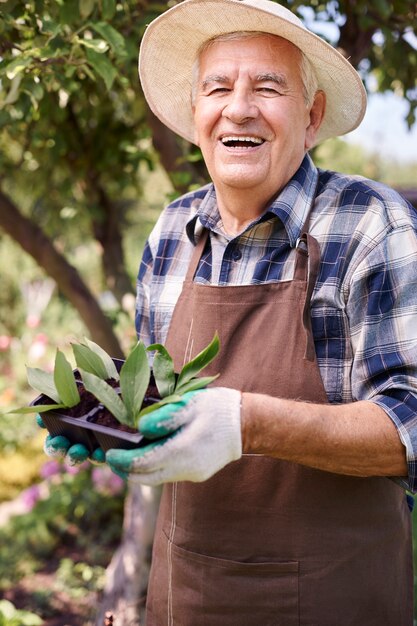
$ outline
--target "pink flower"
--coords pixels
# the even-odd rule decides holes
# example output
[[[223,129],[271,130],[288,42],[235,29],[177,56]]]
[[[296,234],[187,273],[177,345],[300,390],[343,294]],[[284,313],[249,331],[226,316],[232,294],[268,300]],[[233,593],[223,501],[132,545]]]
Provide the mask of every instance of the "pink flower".
[[[21,495],[22,500],[28,512],[32,510],[38,500],[40,500],[42,495],[41,493],[41,489],[39,485],[35,484],[23,491]]]
[[[68,474],[74,475],[78,474],[80,471],[84,471],[90,467],[89,461],[84,462],[80,464],[72,465],[68,464],[70,463],[64,462],[65,466],[65,469]]]
[[[58,474],[62,472],[62,466],[60,462],[54,459],[51,459],[43,464],[40,470],[40,475],[43,479],[47,479]]]
[[[0,351],[6,351],[11,347],[12,341],[12,337],[7,335],[0,335]]]
[[[125,483],[122,478],[121,478],[112,472],[108,466],[104,466],[102,467],[94,467],[92,471],[92,481],[96,490],[104,495],[118,495],[125,489]]]
[[[33,343],[30,347],[28,353],[28,357],[30,361],[35,360],[39,360],[45,355],[48,342],[48,339],[46,335],[42,333],[36,335]]]
[[[29,314],[26,319],[26,323],[28,327],[33,329],[38,327],[40,323],[40,318],[38,315],[34,314]]]

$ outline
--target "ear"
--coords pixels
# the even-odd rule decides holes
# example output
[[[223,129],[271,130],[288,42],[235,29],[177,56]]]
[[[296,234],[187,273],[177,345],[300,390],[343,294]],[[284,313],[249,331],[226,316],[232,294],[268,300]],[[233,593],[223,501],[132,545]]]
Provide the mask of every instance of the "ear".
[[[194,144],[198,146],[199,146],[199,139],[197,129],[197,125],[194,123]],[[194,104],[192,104],[192,112],[194,121],[195,121],[195,118],[196,108]]]
[[[309,124],[306,129],[305,144],[305,149],[308,150],[314,145],[316,136],[324,117],[326,106],[326,96],[324,91],[320,90],[315,93],[313,104],[311,106],[309,113]]]

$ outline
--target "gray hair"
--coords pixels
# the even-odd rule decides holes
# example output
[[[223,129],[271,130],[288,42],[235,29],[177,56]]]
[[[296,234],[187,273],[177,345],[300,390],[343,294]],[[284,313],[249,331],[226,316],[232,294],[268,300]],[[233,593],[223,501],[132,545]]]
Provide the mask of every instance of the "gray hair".
[[[201,55],[215,43],[219,41],[231,41],[248,39],[268,35],[275,37],[272,33],[266,33],[262,31],[238,31],[220,35],[203,43],[200,47],[193,65],[192,72],[192,91],[191,96],[193,105],[196,97]],[[311,63],[303,52],[299,49],[300,55],[300,74],[303,86],[304,96],[306,106],[310,106],[318,89],[318,81]]]

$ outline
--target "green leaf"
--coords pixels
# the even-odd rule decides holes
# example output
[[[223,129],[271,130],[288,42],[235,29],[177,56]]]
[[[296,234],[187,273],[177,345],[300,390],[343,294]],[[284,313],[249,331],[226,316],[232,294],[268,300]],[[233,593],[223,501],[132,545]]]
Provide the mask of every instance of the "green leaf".
[[[9,79],[11,80],[21,72],[33,63],[33,58],[30,56],[26,56],[20,55],[14,59],[6,65],[2,65],[0,74],[6,74]]]
[[[208,386],[212,382],[218,378],[220,374],[214,376],[193,378],[193,379],[183,385],[176,387],[176,393],[184,394],[191,391],[202,389]]]
[[[93,29],[109,44],[117,56],[125,57],[127,54],[124,37],[114,28],[109,24],[105,22],[100,22],[92,24]]]
[[[212,340],[208,346],[197,355],[197,356],[184,366],[179,375],[177,382],[177,388],[182,386],[187,382],[200,373],[217,355],[219,351],[220,345],[218,334],[216,332]]]
[[[139,341],[127,358],[121,369],[120,376],[120,382],[122,398],[130,418],[134,421],[141,410],[143,401],[150,379],[150,367],[148,361],[146,350],[142,342]]]
[[[116,12],[116,0],[102,0],[102,15],[103,19],[107,20],[111,20],[114,16]]]
[[[108,376],[107,370],[100,356],[88,347],[81,344],[73,344],[72,347],[77,366],[78,368],[83,370],[105,380]]]
[[[63,404],[50,404],[44,405],[38,404],[40,405],[27,406],[8,411],[8,413],[13,414],[23,414],[40,413],[52,410],[55,410],[63,408],[69,408]]]
[[[120,422],[130,426],[134,426],[133,422],[129,417],[127,410],[117,392],[107,383],[93,374],[80,370],[80,373],[86,390],[93,394],[112,414]]]
[[[50,398],[56,402],[61,402],[61,399],[59,395],[58,391],[54,382],[54,377],[53,373],[46,372],[37,368],[33,368],[27,367],[27,377],[29,385],[34,389]]]
[[[167,404],[178,402],[182,399],[181,396],[182,395],[174,394],[165,398],[158,402],[148,406],[141,410],[138,416],[139,419],[145,415],[154,411]]]
[[[94,51],[99,54],[103,54],[109,50],[109,46],[105,40],[101,39],[94,39],[80,38],[75,38],[76,42],[84,47],[89,50]]]
[[[17,609],[12,602],[5,600],[0,600],[0,626],[42,626],[43,620],[33,613],[25,610]]]
[[[63,353],[59,350],[57,350],[55,361],[54,376],[54,382],[58,392],[60,400],[66,407],[72,407],[79,403],[80,398],[73,371],[71,365]]]
[[[81,17],[85,19],[86,18],[90,16],[94,9],[95,3],[96,5],[96,0],[79,0],[79,9]]]
[[[382,18],[387,19],[391,14],[392,8],[392,4],[387,0],[374,0],[374,5],[378,12],[381,16]]]
[[[108,58],[102,54],[100,54],[90,49],[86,49],[86,57],[88,62],[94,70],[104,81],[107,89],[110,90],[115,79],[117,75],[117,70],[113,66]]]
[[[71,24],[77,22],[80,16],[79,10],[79,6],[80,0],[66,0],[59,6],[59,18],[61,23],[66,24]]]
[[[107,372],[107,378],[117,380],[119,380],[119,373],[113,360],[107,352],[99,345],[92,341],[87,338],[84,338],[84,341],[87,346],[100,357],[103,362]]]
[[[168,396],[174,392],[176,380],[173,361],[165,347],[160,344],[153,344],[147,347],[147,351],[156,351],[154,358],[152,367],[155,380],[159,393],[162,398]]]

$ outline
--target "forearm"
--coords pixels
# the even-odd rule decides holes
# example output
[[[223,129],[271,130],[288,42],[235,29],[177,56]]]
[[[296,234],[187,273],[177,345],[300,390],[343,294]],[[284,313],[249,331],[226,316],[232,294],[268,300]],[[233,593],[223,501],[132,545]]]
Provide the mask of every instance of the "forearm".
[[[383,410],[373,403],[364,401],[340,405],[320,405],[288,400],[257,394],[244,393],[242,397],[242,430],[243,452],[263,454],[336,473],[358,476],[407,476],[406,453],[395,426]]]

